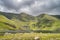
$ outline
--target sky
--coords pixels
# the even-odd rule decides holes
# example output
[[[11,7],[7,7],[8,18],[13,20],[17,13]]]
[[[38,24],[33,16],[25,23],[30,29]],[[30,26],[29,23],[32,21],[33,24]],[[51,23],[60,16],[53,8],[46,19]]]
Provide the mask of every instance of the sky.
[[[38,15],[44,13],[52,15],[60,15],[60,0],[0,0],[0,11],[6,12],[10,12],[17,13],[26,12],[27,14],[34,15]]]

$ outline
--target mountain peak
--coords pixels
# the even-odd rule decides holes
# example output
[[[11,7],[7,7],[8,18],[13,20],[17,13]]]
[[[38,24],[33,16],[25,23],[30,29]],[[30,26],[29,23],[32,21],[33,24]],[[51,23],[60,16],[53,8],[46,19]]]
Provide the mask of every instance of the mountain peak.
[[[44,13],[39,15],[37,16],[39,17],[43,17],[49,15]]]
[[[29,15],[27,13],[23,12],[21,12],[20,15]]]

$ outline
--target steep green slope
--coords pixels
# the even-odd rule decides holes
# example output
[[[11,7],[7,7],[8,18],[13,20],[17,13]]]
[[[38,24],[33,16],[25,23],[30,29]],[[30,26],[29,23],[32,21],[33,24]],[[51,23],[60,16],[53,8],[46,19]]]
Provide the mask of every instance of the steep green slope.
[[[22,12],[17,18],[22,21],[28,22],[28,21],[36,19],[34,17],[34,16],[26,14],[27,13]]]
[[[0,14],[5,16],[9,19],[17,19],[21,21],[27,22],[28,21],[36,19],[33,17],[35,16],[29,15],[23,12],[19,14],[10,13],[0,12]]]
[[[60,28],[60,19],[58,19],[59,17],[51,15],[43,14],[42,14],[38,16],[32,16],[27,14],[23,12],[21,14],[17,14],[9,13],[0,12],[0,29],[3,30],[8,30],[6,29],[11,30],[41,30],[39,31],[43,30],[48,31],[46,30],[56,32],[60,32],[59,30]]]
[[[13,21],[10,20],[5,17],[6,16],[0,15],[0,30],[15,30],[14,27],[16,26],[13,25]],[[12,24],[11,25],[11,23],[12,23]]]
[[[12,25],[16,26],[16,30],[25,30],[30,28],[30,21],[34,22],[32,21],[35,20],[35,17],[27,14],[23,12],[20,14],[7,13],[5,13],[1,12],[0,14],[8,18],[9,19],[8,23],[10,24],[14,24]],[[7,22],[6,20],[5,22]],[[4,22],[4,19],[3,20]],[[32,25],[32,24],[31,23],[31,25]]]
[[[40,27],[40,30],[57,30],[55,29],[60,28],[60,22],[59,24],[60,20],[59,19],[52,16],[45,14],[41,14],[43,15],[38,16],[38,20],[37,24],[36,24],[39,29]]]

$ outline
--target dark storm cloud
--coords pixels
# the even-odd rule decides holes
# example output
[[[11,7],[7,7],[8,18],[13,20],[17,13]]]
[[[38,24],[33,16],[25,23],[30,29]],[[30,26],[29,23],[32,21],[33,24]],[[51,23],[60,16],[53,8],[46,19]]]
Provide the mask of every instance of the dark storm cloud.
[[[37,6],[32,7],[31,10],[34,10],[32,11],[34,14],[38,13],[51,12],[51,10],[54,14],[55,13],[57,12],[53,10],[56,9],[58,11],[57,7],[58,8],[60,8],[60,0],[47,0],[43,1],[45,0],[39,2],[35,1],[38,2],[36,4]],[[41,5],[38,5],[39,3]],[[58,12],[58,14],[59,14],[59,13]]]
[[[17,12],[27,12],[32,15],[37,15],[41,13],[45,13],[43,12],[50,14],[59,14],[60,12],[60,0],[21,0],[19,3],[19,0],[18,1],[16,0],[0,0],[0,10],[4,11]]]
[[[24,2],[24,0],[21,2],[19,2],[15,0],[3,0],[1,1],[5,4],[3,5],[8,8],[9,10],[9,8],[12,9],[18,10],[22,7],[29,6],[35,1],[29,0],[25,0]]]

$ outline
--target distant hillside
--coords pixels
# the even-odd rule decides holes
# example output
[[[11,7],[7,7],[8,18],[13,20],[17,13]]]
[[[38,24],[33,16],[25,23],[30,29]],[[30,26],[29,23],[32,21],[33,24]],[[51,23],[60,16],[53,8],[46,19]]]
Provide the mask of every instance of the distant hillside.
[[[53,16],[59,19],[60,19],[60,15],[51,15]]]
[[[0,12],[0,14],[5,16],[9,19],[11,19],[16,16],[20,16],[17,14],[12,13]]]
[[[41,30],[39,31],[43,30],[48,31],[46,30],[56,32],[60,32],[59,30],[60,28],[60,16],[58,15],[51,15],[45,14],[41,14],[37,16],[35,16],[29,15],[23,12],[19,14],[10,13],[0,12],[0,30],[7,30],[5,29],[10,30],[29,30],[27,31],[32,30]]]
[[[4,15],[5,16],[9,19],[14,19],[12,18],[19,19],[21,21],[25,21],[34,20],[35,19],[34,16],[30,15],[27,14],[23,12],[19,14],[10,13],[0,12],[0,14]]]

